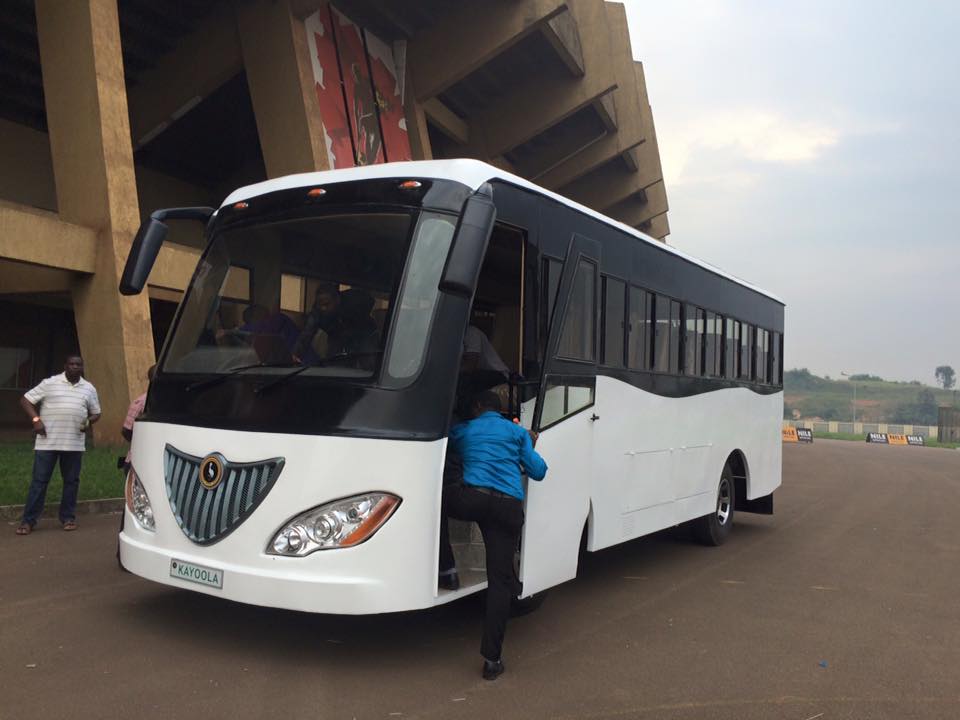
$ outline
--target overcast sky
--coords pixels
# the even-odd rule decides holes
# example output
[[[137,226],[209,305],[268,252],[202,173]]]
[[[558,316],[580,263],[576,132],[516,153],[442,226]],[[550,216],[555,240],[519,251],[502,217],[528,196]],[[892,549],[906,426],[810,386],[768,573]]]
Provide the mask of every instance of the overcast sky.
[[[626,0],[634,57],[643,61],[658,138],[669,203],[670,244],[769,290],[787,302],[785,365],[839,377],[841,370],[934,384],[934,367],[948,363],[960,372],[960,7],[960,3],[820,0],[801,2],[674,0]]]

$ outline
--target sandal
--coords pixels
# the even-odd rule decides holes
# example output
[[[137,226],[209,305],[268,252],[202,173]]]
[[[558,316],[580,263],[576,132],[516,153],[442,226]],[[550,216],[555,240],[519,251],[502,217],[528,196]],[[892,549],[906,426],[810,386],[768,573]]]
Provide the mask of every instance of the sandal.
[[[21,536],[30,534],[34,528],[32,526],[26,523],[21,523],[16,529],[16,534]]]
[[[72,520],[63,523],[62,528],[65,531],[72,531],[76,530],[78,526],[76,522]]]

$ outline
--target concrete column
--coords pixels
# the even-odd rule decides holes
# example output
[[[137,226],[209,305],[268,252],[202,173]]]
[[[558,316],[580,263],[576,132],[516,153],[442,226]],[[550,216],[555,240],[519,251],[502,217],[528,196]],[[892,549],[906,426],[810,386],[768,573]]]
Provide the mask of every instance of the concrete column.
[[[304,22],[292,15],[289,0],[254,0],[238,6],[237,19],[243,58],[266,169],[269,177],[329,169],[323,141],[322,122],[315,90]]]
[[[88,378],[98,388],[104,417],[95,428],[96,441],[103,443],[121,442],[120,428],[131,398],[144,389],[146,371],[155,359],[147,295],[123,298],[116,289],[133,238],[140,222],[133,163],[116,0],[36,0],[36,13],[47,117],[59,215],[65,221],[93,229],[97,235],[97,253],[94,274],[75,279],[72,290],[77,329]]]

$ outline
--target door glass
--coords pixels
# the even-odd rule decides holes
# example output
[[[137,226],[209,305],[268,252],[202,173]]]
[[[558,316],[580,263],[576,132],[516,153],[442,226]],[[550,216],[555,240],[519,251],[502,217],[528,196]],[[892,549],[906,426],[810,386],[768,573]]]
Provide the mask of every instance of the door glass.
[[[578,265],[569,302],[563,322],[563,327],[557,352],[557,356],[562,358],[587,361],[595,361],[595,322],[596,318],[595,297],[595,278],[596,268],[595,264],[582,258]]]

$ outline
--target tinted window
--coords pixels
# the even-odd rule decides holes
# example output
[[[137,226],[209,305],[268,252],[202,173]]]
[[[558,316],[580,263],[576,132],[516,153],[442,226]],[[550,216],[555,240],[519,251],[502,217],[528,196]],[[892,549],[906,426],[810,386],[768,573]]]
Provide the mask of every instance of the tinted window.
[[[657,294],[654,299],[653,369],[658,371],[665,372],[669,371],[670,351],[670,301],[667,297]]]
[[[543,405],[539,425],[540,429],[546,428],[575,413],[593,404],[595,388],[595,377],[561,379],[554,376],[548,376],[543,399]]]
[[[625,304],[625,283],[612,278],[604,278],[603,327],[603,344],[601,362],[606,365],[616,367],[624,367]]]
[[[681,357],[680,352],[681,324],[681,306],[679,302],[674,301],[670,301],[670,345],[669,372],[676,374],[680,372]]]
[[[780,386],[782,375],[781,354],[781,342],[782,336],[777,332],[773,332],[770,350],[770,380],[772,384]]]
[[[718,317],[713,313],[708,311],[706,314],[706,323],[704,341],[704,374],[710,376],[720,376],[720,352],[722,337],[722,317]]]
[[[595,360],[595,328],[596,312],[595,303],[596,267],[594,263],[581,258],[578,265],[559,343],[558,356],[571,359],[590,361]]]
[[[739,376],[743,379],[751,379],[752,375],[753,345],[754,347],[754,327],[748,324],[742,322],[741,327],[741,341],[740,346],[741,350],[740,363],[740,371]]]
[[[685,305],[684,360],[684,372],[688,375],[702,375],[703,363],[703,341],[705,321],[703,311],[696,306]]]
[[[631,369],[646,370],[650,365],[650,351],[652,327],[650,321],[650,314],[652,310],[652,295],[644,290],[632,286],[629,291],[628,362]]]
[[[740,337],[740,322],[727,317],[726,321],[724,374],[726,378],[735,379],[739,377]]]

